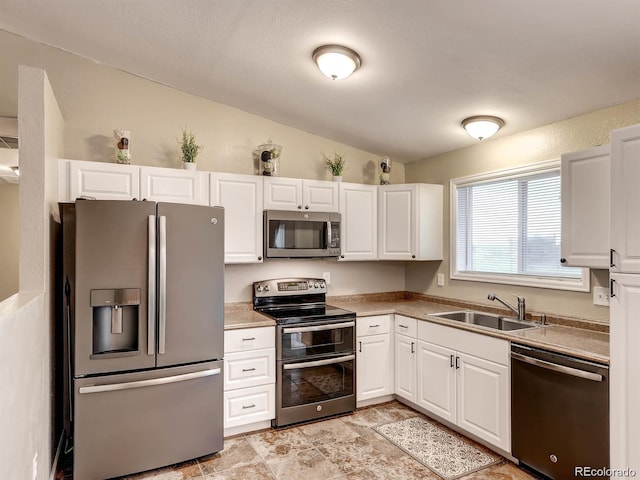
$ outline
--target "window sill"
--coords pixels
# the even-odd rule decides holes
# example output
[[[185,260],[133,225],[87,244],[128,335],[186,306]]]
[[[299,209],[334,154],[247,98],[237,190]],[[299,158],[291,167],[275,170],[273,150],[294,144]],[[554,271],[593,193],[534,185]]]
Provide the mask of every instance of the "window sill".
[[[451,272],[450,278],[454,280],[459,280],[522,286],[581,292],[590,292],[590,280],[589,269],[583,269],[583,273],[581,279],[565,279],[519,275],[494,274],[480,273],[456,272]]]

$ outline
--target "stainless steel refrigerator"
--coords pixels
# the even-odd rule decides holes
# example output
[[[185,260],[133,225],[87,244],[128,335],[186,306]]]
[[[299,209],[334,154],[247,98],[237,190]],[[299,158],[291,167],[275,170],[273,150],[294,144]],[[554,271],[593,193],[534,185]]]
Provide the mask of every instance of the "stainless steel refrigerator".
[[[80,480],[103,479],[146,470],[217,452],[223,448],[223,375],[224,249],[223,244],[224,212],[223,208],[140,201],[113,201],[79,200],[74,204],[61,204],[63,263],[64,318],[66,369],[66,431],[73,439],[74,477]]]

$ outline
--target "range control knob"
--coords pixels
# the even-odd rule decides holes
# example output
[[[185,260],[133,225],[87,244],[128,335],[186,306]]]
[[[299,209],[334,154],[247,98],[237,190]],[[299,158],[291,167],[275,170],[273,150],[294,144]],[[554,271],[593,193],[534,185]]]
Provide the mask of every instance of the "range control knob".
[[[319,288],[319,284],[316,282],[314,285],[315,288]]]
[[[325,288],[325,282],[320,282],[320,286],[321,288]]]
[[[265,285],[264,287],[264,291],[266,292],[270,291],[270,289],[269,285]]]
[[[261,292],[263,291],[263,287],[262,285],[258,285],[256,289],[257,292]]]

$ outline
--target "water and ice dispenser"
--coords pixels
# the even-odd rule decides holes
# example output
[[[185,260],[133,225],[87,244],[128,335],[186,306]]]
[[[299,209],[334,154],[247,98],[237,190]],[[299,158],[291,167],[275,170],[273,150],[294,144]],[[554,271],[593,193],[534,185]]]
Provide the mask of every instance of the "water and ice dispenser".
[[[141,289],[109,289],[91,290],[90,300],[93,314],[93,349],[91,358],[103,358],[107,356],[135,355],[140,354],[139,341],[139,313]]]

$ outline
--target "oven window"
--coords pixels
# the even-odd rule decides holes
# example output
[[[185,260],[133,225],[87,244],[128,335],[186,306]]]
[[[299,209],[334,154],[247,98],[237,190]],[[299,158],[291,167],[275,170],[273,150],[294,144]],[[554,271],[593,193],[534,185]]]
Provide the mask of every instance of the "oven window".
[[[289,407],[330,400],[354,394],[354,360],[341,361],[339,357],[334,363],[316,366],[304,366],[304,363],[288,364],[282,364],[282,407]],[[305,362],[311,365],[317,362]],[[287,368],[295,365],[295,368]]]
[[[327,249],[326,240],[326,222],[314,221],[269,220],[268,226],[269,230],[268,239],[269,243],[268,247],[278,249]]]
[[[354,346],[354,326],[340,328],[333,326],[327,326],[327,330],[297,331],[295,330],[305,330],[305,327],[297,328],[282,328],[282,343],[281,358],[286,359],[307,357],[330,354],[347,353],[353,352]]]

